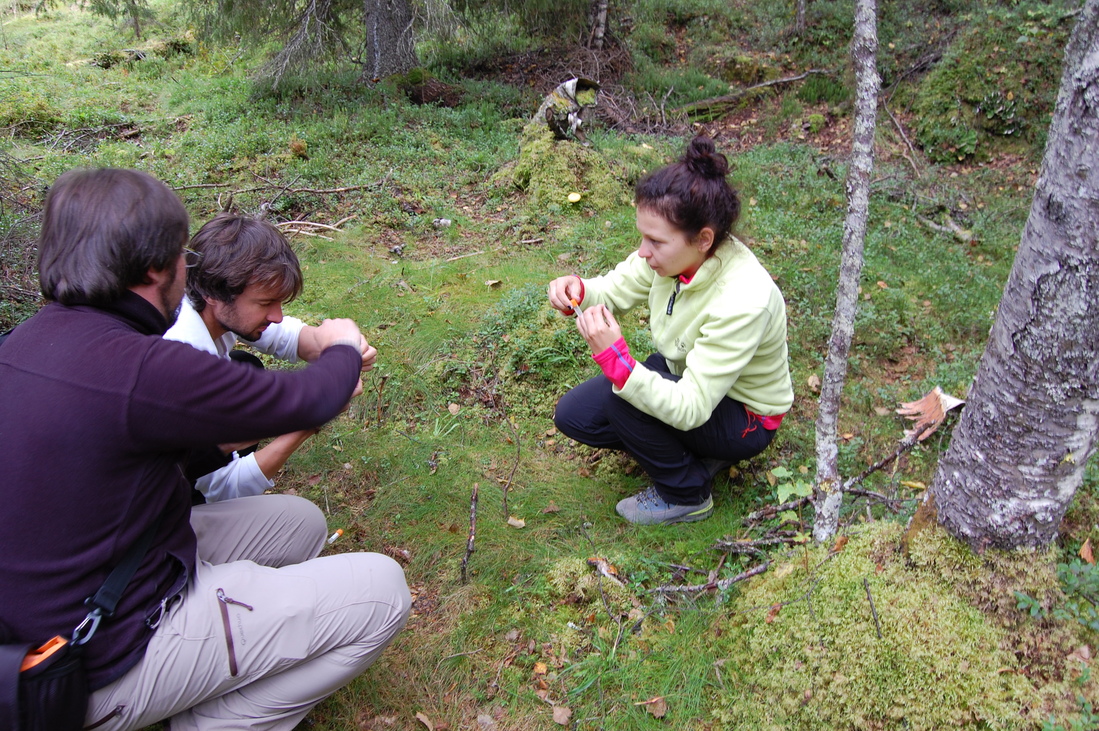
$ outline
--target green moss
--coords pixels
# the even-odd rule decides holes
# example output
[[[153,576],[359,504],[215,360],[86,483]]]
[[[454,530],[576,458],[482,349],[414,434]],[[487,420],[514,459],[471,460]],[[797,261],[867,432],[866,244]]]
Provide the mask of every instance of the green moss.
[[[1059,85],[1061,52],[1071,29],[1071,11],[1056,4],[1024,3],[1013,8],[995,7],[972,23],[921,85],[913,103],[918,137],[930,158],[943,163],[975,156],[981,157],[1008,142],[1035,144],[1047,126]]]
[[[528,193],[530,204],[535,207],[545,207],[553,211],[560,211],[571,205],[568,199],[569,193],[581,193],[580,206],[590,210],[607,210],[628,202],[628,191],[625,184],[615,172],[610,161],[596,150],[571,141],[556,141],[546,125],[535,119],[523,129],[519,160],[495,176],[493,180],[496,184],[511,185]]]
[[[807,551],[812,577],[806,576],[803,556],[772,570],[748,587],[737,604],[746,607],[782,606],[769,623],[760,612],[738,614],[727,620],[732,654],[727,664],[739,669],[738,691],[720,697],[714,715],[729,727],[770,729],[850,729],[883,728],[936,729],[951,726],[1004,729],[1030,727],[1037,712],[1035,686],[1022,674],[1003,627],[946,586],[949,581],[990,570],[981,559],[940,541],[923,543],[913,566],[897,550],[903,528],[893,523],[877,523],[851,539],[844,550],[831,556],[823,546]],[[867,595],[867,583],[880,624],[880,638]]]

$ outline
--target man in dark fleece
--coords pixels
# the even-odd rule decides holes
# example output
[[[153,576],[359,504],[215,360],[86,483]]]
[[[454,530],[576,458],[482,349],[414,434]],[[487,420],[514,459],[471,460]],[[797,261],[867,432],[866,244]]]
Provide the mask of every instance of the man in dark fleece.
[[[48,303],[0,344],[0,550],[0,628],[18,641],[41,642],[57,634],[68,636],[89,612],[84,603],[148,527],[160,519],[156,537],[111,618],[105,619],[84,647],[91,694],[85,722],[102,730],[137,729],[170,717],[172,731],[242,728],[292,730],[311,707],[369,667],[406,622],[411,600],[401,567],[386,556],[361,552],[316,558],[323,544],[323,514],[308,500],[282,495],[251,496],[248,517],[199,541],[191,523],[190,488],[179,467],[190,451],[318,427],[340,413],[358,382],[365,343],[352,320],[327,320],[316,329],[324,349],[314,363],[296,372],[247,368],[161,337],[175,317],[184,289],[189,216],[180,201],[161,181],[135,170],[102,169],[66,172],[52,187],[45,205],[39,251],[40,283]],[[203,508],[216,521],[217,503]]]

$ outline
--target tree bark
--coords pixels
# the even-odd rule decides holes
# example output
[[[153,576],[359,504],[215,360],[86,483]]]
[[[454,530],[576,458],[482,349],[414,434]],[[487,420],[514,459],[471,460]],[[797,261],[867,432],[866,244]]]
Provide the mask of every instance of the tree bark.
[[[1085,464],[1094,451],[1099,430],[1099,178],[1099,0],[1087,0],[1066,51],[1065,66],[1042,167],[1019,249],[983,356],[964,411],[928,493],[946,530],[975,549],[1045,546],[1055,538],[1061,520],[1083,478]]]
[[[817,472],[812,499],[816,514],[813,531],[814,539],[820,543],[836,533],[842,497],[836,440],[838,415],[853,332],[867,221],[871,170],[873,166],[873,148],[880,77],[876,70],[876,0],[856,0],[854,33],[851,52],[855,74],[857,93],[852,152],[849,160],[846,183],[848,206],[845,219],[836,306],[822,383],[816,427]]]
[[[603,49],[604,41],[609,0],[596,0],[593,25],[591,47],[595,49]]]
[[[807,0],[796,0],[795,34],[801,36],[804,32],[806,28]]]
[[[408,0],[363,0],[364,14],[365,50],[363,61],[364,67],[361,79],[373,82],[394,74],[404,73],[419,66],[413,29],[413,14]]]

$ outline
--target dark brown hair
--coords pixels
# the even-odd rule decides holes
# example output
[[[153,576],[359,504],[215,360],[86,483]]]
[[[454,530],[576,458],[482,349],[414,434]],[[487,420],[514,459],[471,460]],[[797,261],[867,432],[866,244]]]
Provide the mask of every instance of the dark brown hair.
[[[694,239],[704,228],[709,227],[714,231],[714,243],[707,255],[711,255],[728,236],[740,213],[739,196],[726,179],[729,167],[726,156],[718,152],[712,140],[708,136],[700,135],[692,139],[680,160],[656,171],[645,178],[638,184],[635,194],[635,204],[661,216],[690,239]]]
[[[267,287],[274,287],[284,303],[293,300],[302,290],[303,280],[299,262],[285,236],[272,224],[249,217],[232,214],[221,214],[207,222],[192,239],[189,247],[201,254],[197,265],[188,269],[187,294],[196,311],[203,311],[209,299],[230,304],[251,284],[255,283]]]
[[[67,304],[82,302],[99,305],[116,301],[127,289],[147,282],[148,270],[165,270],[178,260],[187,238],[189,219],[183,203],[165,184],[148,174],[137,170],[102,168],[68,171],[55,181],[45,201],[38,253],[40,288],[45,299]]]

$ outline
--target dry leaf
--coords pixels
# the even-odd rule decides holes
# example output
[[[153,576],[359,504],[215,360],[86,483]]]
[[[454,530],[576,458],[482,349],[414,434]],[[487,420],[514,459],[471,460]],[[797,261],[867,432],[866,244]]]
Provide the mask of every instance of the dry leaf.
[[[448,406],[448,410],[450,414],[455,415],[459,413],[461,407],[455,403],[450,403]]]
[[[620,578],[617,568],[606,559],[601,557],[590,557],[586,560],[589,565],[596,569],[599,574],[607,578],[620,585],[624,585]]]
[[[560,512],[560,508],[554,503],[552,502],[540,511],[544,514],[551,514],[555,513]]]
[[[777,603],[771,606],[765,619],[765,623],[772,623],[775,619],[780,611],[783,605]]]
[[[935,431],[945,418],[947,412],[965,404],[964,400],[959,399],[943,392],[940,387],[937,386],[915,402],[902,402],[896,412],[914,421],[913,428],[904,431],[905,438],[910,438],[915,434],[920,433],[919,441],[925,440]]]
[[[1091,545],[1090,537],[1089,537],[1081,547],[1079,553],[1080,557],[1089,564],[1094,565],[1096,563]]]
[[[634,705],[643,705],[650,714],[657,718],[663,718],[667,712],[667,705],[664,697],[655,697],[648,700],[635,703]]]
[[[416,712],[415,717],[430,731],[434,731],[435,727],[432,721],[422,712]]]
[[[1082,645],[1071,653],[1068,657],[1068,659],[1078,661],[1084,664],[1088,664],[1092,657],[1091,650],[1088,645]]]
[[[486,280],[485,285],[489,287],[495,287],[501,284],[501,280]]]
[[[911,489],[916,490],[926,490],[926,484],[920,481],[901,481],[900,484]]]
[[[807,385],[813,393],[819,393],[821,388],[821,379],[815,374],[811,374],[807,380]]]
[[[572,714],[572,710],[565,706],[558,705],[553,708],[553,719],[555,723],[563,726],[568,725]]]
[[[836,553],[840,552],[844,549],[848,542],[849,538],[848,536],[841,536],[837,538],[837,539],[833,548],[832,549],[832,553]]]
[[[891,408],[885,407],[873,407],[873,411],[879,416],[886,416],[893,412]]]
[[[525,520],[512,516],[508,516],[507,522],[510,526],[521,529],[525,527]]]
[[[535,663],[534,668],[534,675],[545,675],[548,670],[546,663],[540,661]]]

